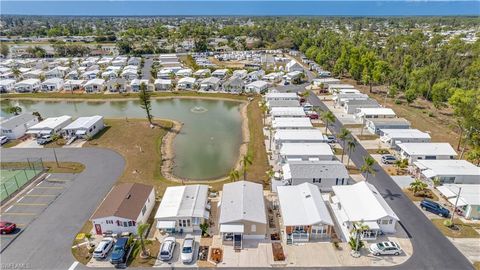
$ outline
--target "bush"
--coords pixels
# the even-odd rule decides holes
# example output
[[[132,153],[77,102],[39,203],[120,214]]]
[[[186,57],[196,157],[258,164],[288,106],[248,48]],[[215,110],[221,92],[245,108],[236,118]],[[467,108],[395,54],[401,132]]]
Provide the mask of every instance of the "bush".
[[[349,242],[348,242],[352,250],[357,251],[361,249],[364,245],[363,241],[359,240],[358,245],[358,247],[355,241],[355,238],[354,237],[350,237]],[[358,249],[355,249],[356,248]]]
[[[428,116],[431,117],[435,117],[434,113],[432,112],[428,112]]]
[[[427,189],[425,190],[419,191],[414,193],[415,198],[416,197],[419,197],[433,199],[434,197],[431,191]]]
[[[395,102],[395,104],[400,105],[402,104],[402,101],[398,99],[396,99]]]
[[[447,227],[452,227],[453,224],[452,223],[450,219],[446,219],[448,220],[444,220],[443,225]]]

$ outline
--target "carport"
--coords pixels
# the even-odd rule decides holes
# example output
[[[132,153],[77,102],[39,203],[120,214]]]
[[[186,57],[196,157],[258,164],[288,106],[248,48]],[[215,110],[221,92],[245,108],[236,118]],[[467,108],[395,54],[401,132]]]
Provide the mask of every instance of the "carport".
[[[243,248],[242,247],[242,241],[244,230],[244,225],[242,224],[221,224],[220,227],[220,232],[222,235],[222,241],[233,241],[234,243],[234,248],[239,249]]]
[[[176,221],[157,221],[157,223],[156,228],[162,231],[168,232],[169,233],[175,233]]]

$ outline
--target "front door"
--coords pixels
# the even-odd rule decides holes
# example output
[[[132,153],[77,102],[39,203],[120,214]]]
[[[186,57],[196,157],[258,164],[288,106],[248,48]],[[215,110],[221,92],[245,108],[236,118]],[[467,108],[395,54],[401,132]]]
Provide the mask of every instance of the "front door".
[[[97,235],[101,235],[102,233],[102,229],[100,224],[95,224],[95,228],[96,232]]]

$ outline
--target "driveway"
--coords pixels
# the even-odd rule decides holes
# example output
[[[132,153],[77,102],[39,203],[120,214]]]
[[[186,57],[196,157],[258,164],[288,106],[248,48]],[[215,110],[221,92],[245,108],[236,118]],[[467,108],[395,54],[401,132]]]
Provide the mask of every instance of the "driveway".
[[[77,264],[71,254],[71,247],[73,238],[90,216],[123,172],[125,164],[124,159],[117,153],[111,150],[96,148],[83,148],[79,149],[56,149],[58,160],[63,161],[79,162],[85,164],[85,170],[76,177],[53,202],[26,227],[22,234],[17,237],[1,254],[2,267],[11,265],[28,269],[47,269],[51,270],[62,269],[76,269]],[[48,149],[10,149],[0,149],[1,160],[7,162],[23,161],[27,158],[41,158],[45,161],[54,161],[53,152]]]
[[[411,238],[414,252],[412,256],[408,261],[401,265],[392,268],[397,269],[473,269],[473,265],[468,260],[429,220],[403,193],[401,189],[395,182],[383,169],[380,165],[376,164],[374,167],[377,175],[369,177],[369,183],[373,184],[380,192],[391,207],[399,217],[403,226]],[[363,157],[370,155],[359,143],[352,155],[352,160],[358,168],[363,164]],[[312,91],[307,99],[312,104],[326,110],[328,109]],[[338,133],[343,125],[336,119],[335,123],[329,126],[333,133]]]

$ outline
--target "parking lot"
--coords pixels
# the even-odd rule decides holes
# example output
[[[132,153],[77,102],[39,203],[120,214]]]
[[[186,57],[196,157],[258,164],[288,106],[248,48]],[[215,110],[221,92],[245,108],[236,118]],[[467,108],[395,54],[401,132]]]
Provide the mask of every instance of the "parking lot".
[[[181,255],[182,245],[186,234],[179,235],[174,235],[176,239],[176,243],[173,255],[171,260],[165,261],[158,259],[155,263],[154,267],[160,267],[175,268],[186,267],[190,268],[193,267],[197,267],[198,252],[200,244],[200,235],[196,234],[192,235],[195,239],[195,245],[193,259],[192,263],[183,263],[181,259]],[[160,243],[163,243],[163,239],[165,239],[165,236],[155,235],[160,241]],[[160,254],[156,257],[159,258]]]
[[[5,235],[1,235],[0,248],[0,252],[7,248],[28,226],[32,222],[45,211],[56,198],[61,195],[63,191],[69,187],[75,178],[74,174],[50,174],[43,180],[27,188],[14,198],[13,201],[2,209],[1,216],[2,221],[6,221],[14,223],[18,226],[14,233]]]

